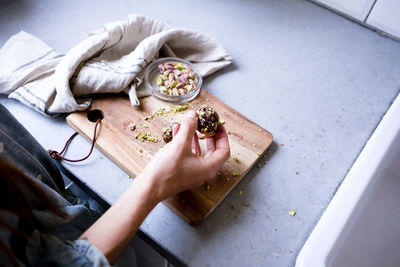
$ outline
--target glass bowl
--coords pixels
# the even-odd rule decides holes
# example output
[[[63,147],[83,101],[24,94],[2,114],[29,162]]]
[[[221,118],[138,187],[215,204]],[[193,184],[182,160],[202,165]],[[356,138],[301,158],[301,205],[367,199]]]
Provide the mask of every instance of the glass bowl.
[[[178,104],[184,103],[189,101],[195,98],[199,94],[202,84],[202,78],[198,70],[189,62],[185,60],[173,57],[168,57],[164,58],[161,58],[153,62],[146,68],[144,77],[146,89],[152,93],[156,97],[161,100]],[[163,93],[159,90],[160,86],[158,86],[156,81],[157,77],[161,74],[157,65],[169,62],[173,64],[177,63],[181,63],[186,65],[192,68],[195,74],[198,78],[198,83],[195,89],[187,94],[181,95],[170,95]]]

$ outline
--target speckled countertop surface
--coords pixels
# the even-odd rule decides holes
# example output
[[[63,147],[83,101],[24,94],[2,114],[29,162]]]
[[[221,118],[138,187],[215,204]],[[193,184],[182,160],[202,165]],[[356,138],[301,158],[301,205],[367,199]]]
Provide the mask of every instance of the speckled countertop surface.
[[[89,32],[103,26],[106,22],[123,19],[130,13],[136,13],[160,19],[174,26],[192,28],[208,34],[221,42],[234,58],[234,64],[206,79],[204,87],[223,101],[271,132],[276,137],[267,158],[263,159],[261,168],[255,167],[228,196],[205,222],[196,227],[189,226],[162,204],[158,205],[140,228],[191,266],[294,266],[296,256],[352,164],[400,89],[400,43],[378,35],[374,32],[307,1],[171,1],[165,2],[151,1],[51,1],[2,1],[0,3],[0,46],[12,35],[22,30],[32,33],[56,49],[65,53],[75,44],[86,37]],[[127,175],[96,150],[94,154],[86,163],[65,165],[110,203],[114,202],[130,183]],[[73,131],[65,122],[65,117],[48,118],[14,101],[1,97],[0,101],[11,111],[46,148],[60,148]],[[90,145],[80,137],[71,146],[69,156],[77,157],[86,153]],[[296,209],[296,215],[292,217],[287,212]]]

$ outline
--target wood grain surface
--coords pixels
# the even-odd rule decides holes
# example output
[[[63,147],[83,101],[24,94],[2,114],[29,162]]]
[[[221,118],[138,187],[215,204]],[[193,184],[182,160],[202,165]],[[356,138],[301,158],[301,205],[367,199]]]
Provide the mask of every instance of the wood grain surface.
[[[267,131],[251,121],[203,89],[198,97],[188,103],[188,108],[181,112],[177,112],[178,107],[159,100],[152,96],[141,99],[141,107],[132,107],[126,95],[106,95],[95,97],[90,110],[98,109],[102,111],[104,115],[96,142],[96,146],[108,157],[124,170],[129,176],[134,177],[140,173],[153,156],[164,144],[161,135],[162,128],[174,122],[179,122],[183,120],[187,110],[196,108],[204,104],[212,106],[220,116],[228,133],[231,151],[231,157],[221,168],[216,177],[211,181],[195,189],[182,192],[174,197],[168,199],[163,203],[191,225],[198,224],[206,218],[255,164],[266,151],[273,139],[272,135]],[[68,124],[90,141],[93,135],[94,123],[88,120],[87,112],[76,112],[67,117]],[[154,141],[141,140],[140,136],[146,133],[152,137]],[[205,146],[205,140],[199,140],[203,151]],[[129,126],[136,124],[136,128],[133,132]]]

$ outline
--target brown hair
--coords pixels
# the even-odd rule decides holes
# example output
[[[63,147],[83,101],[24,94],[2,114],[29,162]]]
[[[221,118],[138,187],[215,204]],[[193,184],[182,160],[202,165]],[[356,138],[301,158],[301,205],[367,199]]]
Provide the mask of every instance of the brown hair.
[[[24,249],[29,236],[33,231],[35,229],[40,227],[33,213],[33,204],[26,192],[27,187],[41,202],[43,206],[40,208],[49,209],[59,216],[64,218],[68,215],[55,205],[41,188],[39,183],[26,175],[23,171],[7,160],[0,158],[0,210],[4,210],[13,214],[19,218],[19,223],[17,228],[14,227],[6,222],[4,218],[0,217],[0,227],[6,228],[13,233],[11,240],[11,248],[9,248],[0,239],[0,253],[4,254],[14,266],[18,266],[17,257],[19,260],[26,261]]]

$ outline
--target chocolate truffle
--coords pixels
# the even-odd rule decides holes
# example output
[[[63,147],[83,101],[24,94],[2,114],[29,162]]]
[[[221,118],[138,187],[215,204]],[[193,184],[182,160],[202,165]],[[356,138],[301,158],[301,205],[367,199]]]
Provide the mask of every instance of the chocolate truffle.
[[[173,136],[172,135],[172,127],[170,126],[166,126],[168,127],[164,127],[162,131],[162,136],[165,143],[170,143],[168,142],[172,141]]]
[[[205,105],[204,105],[199,108],[196,111],[198,115],[198,131],[203,134],[207,137],[211,137],[215,135],[218,130],[219,124],[219,117],[216,111],[212,107]]]

